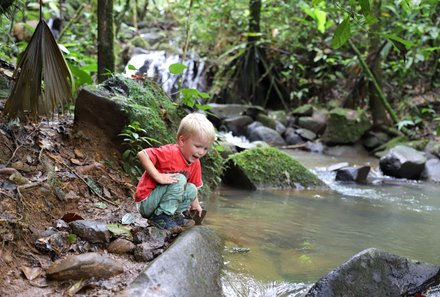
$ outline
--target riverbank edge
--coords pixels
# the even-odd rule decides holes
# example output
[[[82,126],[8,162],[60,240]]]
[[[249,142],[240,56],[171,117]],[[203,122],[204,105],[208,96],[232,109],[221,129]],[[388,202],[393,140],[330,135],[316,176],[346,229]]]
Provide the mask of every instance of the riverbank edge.
[[[179,235],[179,236],[167,250],[148,265],[137,277],[119,296],[148,296],[152,297],[181,296],[223,296],[220,277],[223,266],[222,249],[223,251],[223,242],[219,235],[212,229],[206,226],[196,226]]]

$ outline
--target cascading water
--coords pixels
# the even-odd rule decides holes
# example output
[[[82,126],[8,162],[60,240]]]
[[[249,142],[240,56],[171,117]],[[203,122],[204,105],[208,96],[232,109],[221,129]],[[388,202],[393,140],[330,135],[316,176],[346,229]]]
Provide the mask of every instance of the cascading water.
[[[186,60],[182,63],[179,55],[169,53],[163,50],[157,51],[143,51],[140,53],[133,55],[125,67],[124,76],[129,77],[138,74],[146,75],[162,86],[164,91],[170,96],[178,90],[178,81],[181,76],[172,74],[169,71],[169,66],[176,63],[181,63],[187,66],[181,78],[182,87],[187,88],[193,88],[202,91],[207,91],[207,84],[205,62],[204,60],[199,58],[195,53],[189,53]],[[130,65],[134,66],[135,70],[128,69]]]

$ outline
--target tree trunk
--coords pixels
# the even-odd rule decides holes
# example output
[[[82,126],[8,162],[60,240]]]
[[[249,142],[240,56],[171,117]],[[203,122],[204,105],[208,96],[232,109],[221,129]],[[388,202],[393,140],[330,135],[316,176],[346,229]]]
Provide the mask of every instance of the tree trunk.
[[[261,4],[262,6],[261,0],[250,0],[249,3],[250,16],[249,17],[249,29],[248,42],[254,42],[258,40],[259,39],[259,35],[258,35],[261,31],[260,26],[260,22]]]
[[[113,0],[98,0],[98,11],[97,9],[98,17],[98,82],[100,83],[104,81],[108,78],[114,73],[115,69],[114,44],[113,17]]]
[[[375,32],[379,32],[381,26],[380,21],[370,25],[370,32],[369,36],[370,44],[368,51],[368,60],[367,62],[380,88],[383,89],[382,86],[383,75],[381,65],[382,58],[380,53],[382,48],[380,45],[380,36]],[[392,123],[388,116],[386,109],[377,92],[376,88],[370,80],[368,83],[369,104],[373,123],[373,129],[380,129],[381,126],[390,126]],[[380,20],[381,0],[374,0],[370,10],[373,16]]]

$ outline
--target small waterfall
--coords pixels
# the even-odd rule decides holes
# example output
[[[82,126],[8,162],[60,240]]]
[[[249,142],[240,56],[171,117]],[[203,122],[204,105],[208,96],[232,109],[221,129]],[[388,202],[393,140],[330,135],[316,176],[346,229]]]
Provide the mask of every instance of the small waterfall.
[[[157,51],[144,51],[131,57],[125,68],[124,75],[127,77],[131,77],[136,74],[145,74],[163,87],[164,91],[169,95],[170,95],[176,92],[178,88],[178,80],[180,76],[171,74],[168,69],[171,64],[181,63],[179,55],[175,54],[170,54],[163,50]],[[207,91],[207,85],[205,73],[206,72],[204,60],[197,57],[196,53],[190,53],[186,56],[188,57],[184,63],[187,67],[184,71],[182,77],[182,86],[185,88],[194,88],[200,91]],[[129,70],[129,65],[135,66],[136,70]]]

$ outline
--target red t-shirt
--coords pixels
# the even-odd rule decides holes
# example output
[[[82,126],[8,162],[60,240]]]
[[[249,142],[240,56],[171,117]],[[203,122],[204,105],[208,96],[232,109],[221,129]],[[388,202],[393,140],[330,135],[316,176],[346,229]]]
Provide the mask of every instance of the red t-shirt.
[[[188,182],[193,184],[198,188],[203,186],[200,159],[190,164],[185,160],[177,144],[169,144],[156,148],[148,148],[144,150],[148,155],[157,170],[161,173],[180,173],[186,176]],[[140,202],[148,197],[157,184],[155,180],[150,177],[148,173],[145,171],[140,179],[136,189],[135,202]]]

